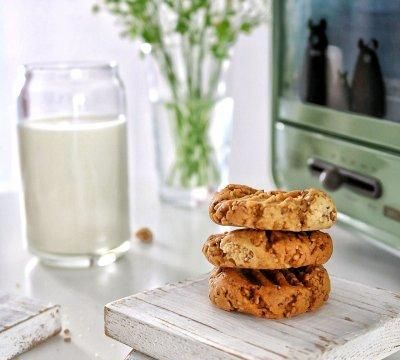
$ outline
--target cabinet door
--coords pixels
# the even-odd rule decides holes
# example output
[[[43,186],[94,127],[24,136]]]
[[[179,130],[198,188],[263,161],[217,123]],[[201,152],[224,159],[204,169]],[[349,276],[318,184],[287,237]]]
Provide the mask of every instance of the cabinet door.
[[[280,50],[282,69],[280,75],[280,86],[279,94],[287,99],[348,112],[360,114],[380,120],[384,119],[400,123],[400,58],[399,54],[400,44],[400,0],[367,1],[363,0],[285,0],[279,4],[281,25]]]

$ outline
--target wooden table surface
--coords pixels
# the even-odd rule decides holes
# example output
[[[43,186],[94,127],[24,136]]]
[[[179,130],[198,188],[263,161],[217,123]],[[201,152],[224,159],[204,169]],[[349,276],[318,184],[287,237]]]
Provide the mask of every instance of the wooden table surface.
[[[29,360],[43,360],[56,358],[60,360],[72,359],[76,360],[97,359],[113,360],[124,359],[129,352],[129,348],[105,336],[103,332],[103,305],[116,299],[170,282],[181,280],[207,272],[211,267],[202,256],[201,251],[202,244],[210,233],[222,230],[210,222],[205,210],[188,211],[160,204],[152,190],[143,186],[132,201],[132,228],[136,229],[142,226],[149,226],[156,235],[153,244],[143,244],[133,239],[131,252],[118,262],[107,267],[78,270],[55,269],[40,265],[24,248],[17,193],[0,193],[0,289],[57,303],[62,306],[62,319],[64,327],[71,331],[71,343],[64,342],[62,336],[58,336],[23,355],[18,359]],[[373,286],[400,292],[400,259],[372,245],[361,235],[348,231],[337,225],[331,232],[335,246],[334,255],[327,267],[331,274]],[[387,359],[400,360],[400,352]]]

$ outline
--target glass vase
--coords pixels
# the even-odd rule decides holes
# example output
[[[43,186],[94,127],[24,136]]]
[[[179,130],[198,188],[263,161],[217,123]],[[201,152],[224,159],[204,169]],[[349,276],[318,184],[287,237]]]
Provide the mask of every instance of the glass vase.
[[[228,67],[228,61],[221,62],[215,61],[210,57],[203,62],[201,71],[195,71],[200,78],[197,82],[188,80],[188,73],[193,71],[184,60],[180,46],[170,46],[171,60],[174,66],[175,83],[171,83],[170,75],[163,68],[160,59],[154,55],[150,61],[151,66],[149,70],[150,86],[149,96],[152,109],[153,126],[156,149],[156,162],[158,175],[159,193],[161,200],[181,207],[196,207],[208,202],[211,196],[220,186],[228,181],[228,160],[230,149],[233,114],[233,99],[225,94],[226,90],[225,74]]]

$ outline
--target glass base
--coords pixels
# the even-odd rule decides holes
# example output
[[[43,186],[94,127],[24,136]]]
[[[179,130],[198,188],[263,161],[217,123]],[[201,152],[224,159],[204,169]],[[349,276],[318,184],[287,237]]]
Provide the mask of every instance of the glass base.
[[[38,258],[40,262],[46,265],[54,267],[73,268],[85,268],[97,266],[105,266],[110,264],[114,262],[126,252],[130,249],[130,241],[127,240],[118,247],[101,254],[70,255],[66,254],[56,254],[43,252],[29,247],[29,251]]]
[[[177,188],[165,186],[162,186],[159,193],[160,197],[162,201],[173,205],[185,208],[195,208],[203,206],[208,205],[210,201],[212,196],[218,188],[216,187],[199,187],[187,189],[183,188]]]

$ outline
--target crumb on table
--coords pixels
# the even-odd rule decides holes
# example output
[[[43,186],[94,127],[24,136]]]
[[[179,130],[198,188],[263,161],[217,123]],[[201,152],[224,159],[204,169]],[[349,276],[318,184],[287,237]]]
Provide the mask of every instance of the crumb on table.
[[[136,237],[140,240],[144,242],[151,242],[153,239],[153,235],[152,231],[148,228],[146,227],[142,227],[144,228],[140,228],[135,234]]]
[[[64,342],[69,343],[71,342],[71,331],[67,328],[63,330],[63,338]]]

